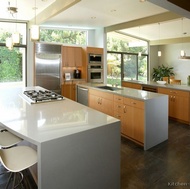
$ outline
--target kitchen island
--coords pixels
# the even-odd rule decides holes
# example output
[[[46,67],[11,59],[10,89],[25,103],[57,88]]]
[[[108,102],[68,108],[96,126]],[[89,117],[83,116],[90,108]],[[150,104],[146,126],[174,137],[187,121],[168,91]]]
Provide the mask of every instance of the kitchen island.
[[[44,88],[36,87],[19,88],[17,87],[0,87],[0,123],[3,124],[5,128],[14,134],[22,138],[37,150],[38,158],[36,180],[39,189],[69,189],[84,189],[109,188],[116,189],[120,188],[120,121],[112,117],[70,100],[66,98],[62,100],[33,104],[28,103],[22,94],[26,90],[39,90]]]
[[[139,87],[137,88],[142,90],[149,91],[153,91],[161,94],[165,94],[168,95],[168,102],[169,118],[173,119],[180,122],[190,125],[190,86],[186,85],[165,84],[158,84],[157,82],[149,81],[144,82],[133,80],[122,81],[122,86],[133,88]]]
[[[147,150],[167,140],[168,138],[168,99],[167,95],[150,92],[123,87],[114,87],[101,84],[85,83],[87,84],[76,84],[80,87],[87,88],[89,92],[88,93],[88,105],[93,108],[97,110],[101,111],[115,117],[121,120],[121,135],[143,146],[144,150]]]

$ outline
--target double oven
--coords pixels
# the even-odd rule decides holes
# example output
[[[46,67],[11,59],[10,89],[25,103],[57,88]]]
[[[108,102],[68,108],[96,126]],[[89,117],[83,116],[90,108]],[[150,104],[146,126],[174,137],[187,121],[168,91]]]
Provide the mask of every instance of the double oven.
[[[88,82],[95,83],[102,83],[104,82],[104,78],[103,63],[103,59],[102,54],[88,54]]]

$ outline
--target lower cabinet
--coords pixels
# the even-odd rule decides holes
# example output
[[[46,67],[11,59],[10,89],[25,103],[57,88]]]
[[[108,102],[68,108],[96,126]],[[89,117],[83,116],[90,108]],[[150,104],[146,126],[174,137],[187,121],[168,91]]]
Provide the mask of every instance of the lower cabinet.
[[[122,87],[126,87],[140,90],[142,89],[142,85],[137,83],[128,82],[122,81]]]
[[[76,84],[70,83],[72,84],[63,84],[62,87],[62,93],[61,91],[62,96],[63,96],[72,100],[76,101]]]
[[[189,92],[186,91],[176,90],[162,88],[158,88],[158,93],[160,93],[168,95],[168,100],[169,106],[168,104],[169,110],[169,116],[171,117],[189,124],[190,119],[189,118],[190,109],[189,111],[190,104],[190,100],[189,99],[190,95]]]
[[[97,110],[112,116],[118,119],[120,119],[121,123],[121,135],[138,144],[143,146],[144,150],[147,150],[154,146],[155,146],[168,139],[168,97],[165,95],[156,95],[155,98],[145,99],[138,99],[134,97],[125,95],[125,96],[119,94],[97,90],[89,87],[89,94],[88,103],[90,107]]]
[[[138,143],[143,145],[144,143],[144,102],[142,101],[136,100],[129,98],[123,97],[116,95],[114,95],[114,117],[115,117],[121,120],[121,134],[137,142]]]
[[[96,90],[90,89],[89,90],[89,107],[90,107],[97,110],[102,112],[111,116],[113,116],[113,94],[108,93]]]

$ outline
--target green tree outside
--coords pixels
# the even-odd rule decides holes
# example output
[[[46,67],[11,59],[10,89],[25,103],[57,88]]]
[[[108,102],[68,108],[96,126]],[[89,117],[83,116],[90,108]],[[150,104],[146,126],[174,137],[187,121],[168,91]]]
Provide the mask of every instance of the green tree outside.
[[[1,47],[0,50],[0,82],[15,82],[22,81],[22,54],[20,53],[18,48],[14,48],[13,50],[9,50],[9,49],[5,47]]]

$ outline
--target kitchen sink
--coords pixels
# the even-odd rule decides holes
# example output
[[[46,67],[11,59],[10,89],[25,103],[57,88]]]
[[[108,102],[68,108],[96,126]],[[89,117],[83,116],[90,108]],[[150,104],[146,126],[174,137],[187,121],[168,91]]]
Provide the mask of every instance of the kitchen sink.
[[[122,88],[113,87],[109,86],[98,86],[96,87],[101,89],[113,91],[122,90]]]

